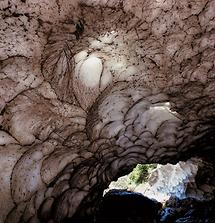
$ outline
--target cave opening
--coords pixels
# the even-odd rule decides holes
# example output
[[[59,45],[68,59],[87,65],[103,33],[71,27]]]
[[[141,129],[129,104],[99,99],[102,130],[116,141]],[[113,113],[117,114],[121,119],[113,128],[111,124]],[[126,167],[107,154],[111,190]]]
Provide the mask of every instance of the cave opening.
[[[110,191],[113,190],[137,192],[142,194],[150,198],[153,198],[160,202],[165,202],[165,200],[170,196],[165,195],[163,192],[163,195],[161,191],[160,195],[158,190],[156,194],[155,191],[152,191],[152,185],[148,182],[152,181],[152,172],[154,172],[157,168],[158,164],[137,164],[129,174],[119,177],[116,181],[112,181],[109,185],[107,189],[104,190],[104,192],[103,196]],[[153,178],[159,178],[159,176],[157,176]],[[159,179],[154,179],[155,182]]]
[[[120,175],[116,180],[112,181],[102,194],[98,192],[98,187],[90,199],[91,203],[93,201],[92,197],[94,196],[94,202],[89,204],[85,203],[72,219],[65,222],[112,223],[118,222],[133,223],[143,222],[148,223],[161,222],[165,223],[180,222],[214,222],[214,214],[215,209],[214,202],[214,167],[212,163],[207,161],[201,157],[193,157],[185,161],[180,161],[173,164],[169,163],[165,164],[137,164],[130,173],[124,175]],[[86,209],[91,209],[91,212],[87,213]],[[93,212],[90,205],[94,207]]]
[[[184,161],[180,161],[175,164],[138,164],[129,174],[119,177],[116,181],[112,181],[104,192],[101,204],[100,203],[99,213],[100,217],[96,218],[95,222],[133,222],[131,223],[145,222],[149,223],[154,222],[161,222],[165,223],[176,222],[213,222],[214,202],[214,191],[213,186],[209,186],[214,179],[214,170],[212,165],[201,158],[195,157]],[[211,208],[207,208],[209,204]],[[153,205],[150,204],[151,201]]]

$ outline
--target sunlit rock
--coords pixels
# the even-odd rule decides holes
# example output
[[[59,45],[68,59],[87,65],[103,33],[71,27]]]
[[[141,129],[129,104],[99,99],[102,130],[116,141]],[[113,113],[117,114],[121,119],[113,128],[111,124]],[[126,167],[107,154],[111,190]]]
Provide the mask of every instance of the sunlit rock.
[[[213,197],[213,192],[215,188],[214,186],[209,186],[208,183],[209,178],[213,178],[214,173],[213,172],[213,168],[199,159],[191,159],[186,162],[181,161],[175,165],[169,164],[163,165],[159,165],[151,174],[148,181],[149,187],[145,190],[145,194],[150,197],[163,196],[167,201],[170,196],[176,197],[180,199],[184,199],[189,197],[194,198],[198,200],[207,200]],[[211,170],[211,176],[208,176],[208,179],[206,179],[203,173]]]

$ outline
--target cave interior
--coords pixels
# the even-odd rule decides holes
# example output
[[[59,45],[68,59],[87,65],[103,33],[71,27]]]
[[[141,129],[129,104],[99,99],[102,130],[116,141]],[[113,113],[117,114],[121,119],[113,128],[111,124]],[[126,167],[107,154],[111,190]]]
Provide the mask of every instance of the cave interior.
[[[215,222],[214,212],[215,178],[214,157],[215,137],[215,0],[69,0],[0,0],[0,223],[32,223],[101,222],[143,222],[147,223],[162,222],[170,223],[189,222]],[[167,204],[162,216],[158,217],[161,207],[158,201],[149,199],[142,195],[128,191],[113,191],[103,197],[103,192],[111,182],[128,173],[138,164],[151,164],[168,165],[176,164],[189,175],[180,182],[189,185],[183,199],[172,197]],[[177,167],[173,172],[155,172],[153,180],[167,178],[167,182],[179,175]],[[173,213],[183,213],[177,219]],[[169,214],[169,219],[164,218]]]

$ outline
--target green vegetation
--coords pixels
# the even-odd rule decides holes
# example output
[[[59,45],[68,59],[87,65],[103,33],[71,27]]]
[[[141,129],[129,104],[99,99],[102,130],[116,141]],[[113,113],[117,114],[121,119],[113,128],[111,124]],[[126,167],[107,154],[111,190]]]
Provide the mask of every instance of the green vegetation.
[[[128,176],[130,181],[130,183],[140,184],[144,182],[147,182],[150,172],[157,167],[157,164],[137,164],[137,165],[133,170]]]

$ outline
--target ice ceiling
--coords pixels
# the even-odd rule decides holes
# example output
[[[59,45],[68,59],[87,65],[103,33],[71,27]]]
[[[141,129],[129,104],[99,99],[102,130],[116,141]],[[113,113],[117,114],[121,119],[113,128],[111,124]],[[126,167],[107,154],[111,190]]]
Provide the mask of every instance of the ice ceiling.
[[[85,0],[81,1],[65,0],[9,0],[1,0],[0,8],[0,123],[0,222],[12,223],[59,222],[77,215],[83,215],[93,211],[93,205],[111,180],[129,171],[138,163],[160,163],[175,162],[199,154],[210,154],[214,148],[215,124],[215,0],[144,0]]]

